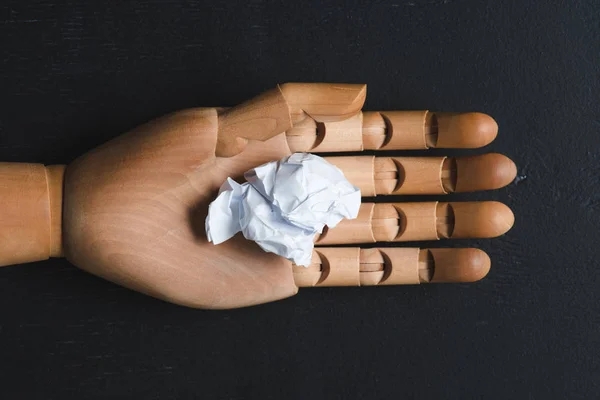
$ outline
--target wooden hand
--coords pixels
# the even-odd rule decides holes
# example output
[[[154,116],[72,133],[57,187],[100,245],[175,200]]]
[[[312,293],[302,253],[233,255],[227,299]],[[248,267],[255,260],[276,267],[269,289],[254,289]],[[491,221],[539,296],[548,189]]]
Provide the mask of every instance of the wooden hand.
[[[78,267],[127,287],[174,303],[201,308],[232,308],[262,303],[292,296],[302,286],[402,284],[428,282],[463,282],[481,279],[489,271],[490,259],[478,249],[424,249],[406,248],[360,249],[359,244],[466,237],[494,237],[504,233],[514,224],[511,209],[498,202],[448,203],[362,203],[358,219],[344,221],[336,228],[324,231],[317,239],[312,265],[308,268],[294,266],[287,260],[261,250],[255,243],[238,236],[217,246],[207,242],[204,226],[208,206],[227,177],[241,178],[246,170],[299,151],[320,152],[475,147],[488,144],[496,137],[497,125],[492,118],[479,113],[455,114],[420,112],[360,112],[366,96],[365,85],[308,84],[285,84],[233,109],[211,108],[186,110],[152,121],[86,154],[67,167],[64,182],[64,197],[61,211],[62,168],[27,165],[40,183],[33,186],[41,199],[48,199],[47,214],[32,205],[24,208],[17,204],[25,191],[17,187],[1,199],[8,207],[4,213],[20,214],[19,221],[29,221],[42,215],[41,221],[18,229],[23,238],[36,234],[37,253],[29,250],[16,258],[12,246],[0,250],[0,264],[30,261],[63,254]],[[328,157],[365,196],[397,194],[439,194],[499,188],[511,182],[517,172],[513,162],[500,154],[462,158],[360,156]],[[8,171],[14,164],[0,165],[0,182],[13,179]],[[357,247],[331,248],[321,246],[354,243]]]

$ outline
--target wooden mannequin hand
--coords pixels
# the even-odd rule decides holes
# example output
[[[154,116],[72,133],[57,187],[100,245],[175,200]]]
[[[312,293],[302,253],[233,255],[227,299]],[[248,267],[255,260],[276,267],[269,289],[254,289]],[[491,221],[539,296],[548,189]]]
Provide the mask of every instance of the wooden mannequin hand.
[[[297,267],[279,256],[265,252],[239,235],[217,246],[207,242],[204,224],[208,206],[227,177],[240,178],[246,170],[299,151],[323,152],[448,147],[480,147],[494,140],[498,128],[492,118],[482,114],[436,114],[425,112],[360,112],[366,96],[365,85],[305,84],[285,84],[233,109],[204,108],[186,110],[152,121],[89,152],[67,167],[65,178],[62,232],[65,256],[75,265],[119,284],[174,303],[203,308],[229,308],[258,304],[295,295],[299,286],[396,284],[443,281],[474,281],[484,276],[489,268],[489,257],[477,249],[403,249],[316,248],[310,268]],[[323,233],[317,240],[317,245],[419,240],[458,237],[494,237],[511,228],[514,216],[506,206],[498,203],[429,203],[363,203],[358,219],[341,222],[339,226]],[[517,173],[514,164],[504,156],[493,154],[468,158],[328,157],[365,196],[393,194],[442,194],[447,192],[492,189],[507,185]]]

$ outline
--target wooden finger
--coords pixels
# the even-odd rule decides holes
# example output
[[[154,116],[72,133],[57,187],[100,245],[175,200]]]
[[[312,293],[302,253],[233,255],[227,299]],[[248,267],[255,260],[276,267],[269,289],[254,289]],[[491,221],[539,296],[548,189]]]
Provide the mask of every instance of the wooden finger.
[[[285,132],[291,152],[328,152],[374,150],[401,150],[439,148],[478,148],[491,143],[496,137],[498,130],[497,123],[490,116],[480,113],[443,113],[424,111],[378,111],[360,113],[360,117],[353,118],[343,121],[328,122],[315,119],[306,119]]]
[[[294,125],[299,125],[301,130],[303,120],[309,120],[315,123],[327,123],[333,136],[344,136],[349,124],[336,125],[337,121],[343,121],[359,114],[366,97],[366,85],[311,83],[288,83],[263,93],[252,99],[237,106],[228,109],[218,108],[218,132],[215,153],[217,157],[230,157],[240,153],[245,147],[249,140],[256,140],[263,141],[289,130]]]
[[[452,249],[387,248],[373,248],[369,249],[353,248],[318,248],[313,252],[312,263],[307,267],[293,265],[294,281],[298,287],[333,286],[355,286],[392,285],[453,282],[472,282],[482,279],[489,271],[491,262],[486,253],[476,248]]]
[[[483,202],[450,202],[380,203],[362,203],[357,219],[343,220],[334,228],[324,230],[322,234],[315,238],[315,245],[371,243],[378,242],[397,242],[459,238],[490,238],[502,235],[510,229],[514,222],[514,216],[511,210],[504,204],[492,201]]]
[[[327,161],[335,165],[342,170],[347,179],[354,185],[360,188],[363,196],[410,194],[442,194],[497,189],[507,185],[514,180],[517,172],[515,164],[508,158],[500,154],[492,153],[483,155],[467,157],[380,157],[366,156],[326,157]]]
[[[288,104],[292,121],[295,124],[307,118],[320,123],[327,123],[339,121],[347,119],[359,113],[366,99],[366,93],[367,89],[365,84],[343,84],[321,83],[286,83],[279,86],[280,89]]]

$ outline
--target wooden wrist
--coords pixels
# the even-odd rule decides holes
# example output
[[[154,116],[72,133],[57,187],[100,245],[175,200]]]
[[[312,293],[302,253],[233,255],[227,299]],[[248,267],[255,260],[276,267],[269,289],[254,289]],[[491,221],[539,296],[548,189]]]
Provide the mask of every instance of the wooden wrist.
[[[20,163],[0,163],[0,266],[24,263],[44,260],[50,257],[61,257],[63,253],[62,244],[62,212],[63,186],[65,165],[45,166],[40,164]]]

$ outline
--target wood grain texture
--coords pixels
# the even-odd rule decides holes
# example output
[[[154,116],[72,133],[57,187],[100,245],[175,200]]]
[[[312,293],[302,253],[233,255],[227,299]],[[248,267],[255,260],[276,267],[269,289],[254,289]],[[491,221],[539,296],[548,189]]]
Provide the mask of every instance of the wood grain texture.
[[[204,224],[210,204],[224,181],[230,178],[240,180],[244,172],[270,161],[275,161],[291,154],[286,131],[308,119],[325,128],[325,135],[318,147],[344,151],[348,143],[361,142],[363,120],[361,110],[367,88],[363,85],[312,83],[287,83],[231,108],[205,108],[184,110],[149,122],[83,155],[67,167],[63,166],[46,167],[34,164],[2,163],[4,190],[3,235],[8,244],[0,249],[0,264],[31,262],[64,255],[75,265],[118,284],[173,303],[199,308],[222,309],[249,306],[276,300],[295,294],[298,286],[290,262],[271,254],[264,254],[255,243],[239,238],[220,246],[211,245],[206,237]],[[335,229],[325,229],[315,240],[316,245],[408,241],[460,237],[494,237],[506,232],[515,220],[509,208],[499,203],[430,203],[376,204],[364,203],[357,219],[347,221]],[[330,158],[365,195],[376,195],[377,179],[394,180],[396,188],[385,193],[445,193],[449,178],[453,187],[462,170],[478,160],[461,163],[444,157],[386,158],[357,156]],[[403,264],[403,268],[389,269],[390,277],[359,274],[359,254],[361,249],[317,249],[323,268],[319,279],[309,286],[360,286],[362,276],[369,276],[370,285],[419,283],[419,257],[385,257],[389,264]],[[470,175],[484,181],[487,175],[498,176],[495,162],[480,163],[491,171]],[[406,116],[409,125],[413,112],[398,112],[394,122],[402,126],[401,116]],[[405,268],[416,273],[406,275]]]
[[[365,85],[315,84],[292,83],[279,86],[237,106],[221,112],[214,108],[184,110],[150,122],[87,153],[68,166],[64,186],[63,238],[66,258],[79,267],[121,285],[174,303],[200,308],[222,309],[255,305],[284,298],[297,293],[290,262],[271,253],[265,253],[255,243],[247,241],[240,236],[217,247],[207,241],[204,222],[208,213],[208,207],[227,178],[240,179],[247,170],[291,154],[284,131],[292,126],[293,121],[311,118],[329,123],[339,123],[342,118],[349,120],[358,114],[364,102]]]
[[[511,210],[504,204],[497,202],[428,202],[374,203],[362,202],[357,219],[343,220],[334,228],[327,229],[323,234],[317,237],[315,243],[320,245],[372,243],[377,242],[396,242],[458,238],[490,238],[499,236],[507,232],[512,226],[514,222],[514,216]]]
[[[286,131],[292,152],[336,152],[370,150],[415,150],[433,148],[476,148],[485,146],[494,140],[498,132],[498,125],[492,117],[481,113],[437,113],[426,111],[368,111],[340,121],[320,121],[317,114],[305,115],[296,111],[299,124]],[[345,117],[351,114],[341,114]]]
[[[52,246],[51,211],[46,168],[39,164],[0,163],[0,213],[0,266],[44,260],[50,256]]]
[[[208,205],[214,198],[220,186],[228,176],[240,177],[250,166],[281,158],[289,152],[284,135],[279,135],[266,142],[252,142],[237,156],[225,158],[214,157],[217,144],[218,116],[215,109],[193,109],[176,113],[145,125],[98,148],[80,158],[68,168],[65,185],[64,224],[65,252],[67,259],[84,269],[125,286],[175,303],[204,308],[226,308],[255,304],[290,296],[297,292],[287,260],[265,253],[258,246],[238,237],[219,246],[207,243],[204,226]]]
[[[513,161],[501,154],[492,153],[477,156],[465,157],[401,157],[369,156],[338,156],[326,157],[326,160],[340,169],[351,183],[359,188],[363,197],[371,197],[379,195],[416,195],[431,194],[435,195],[496,189],[504,187],[512,182],[516,177],[517,169]]]
[[[373,248],[365,249],[348,247],[344,248],[335,248],[319,247],[314,250],[311,264],[307,267],[293,266],[294,279],[298,287],[405,285],[436,282],[473,282],[481,279],[489,272],[491,262],[486,253],[478,249],[429,249],[407,248]]]

